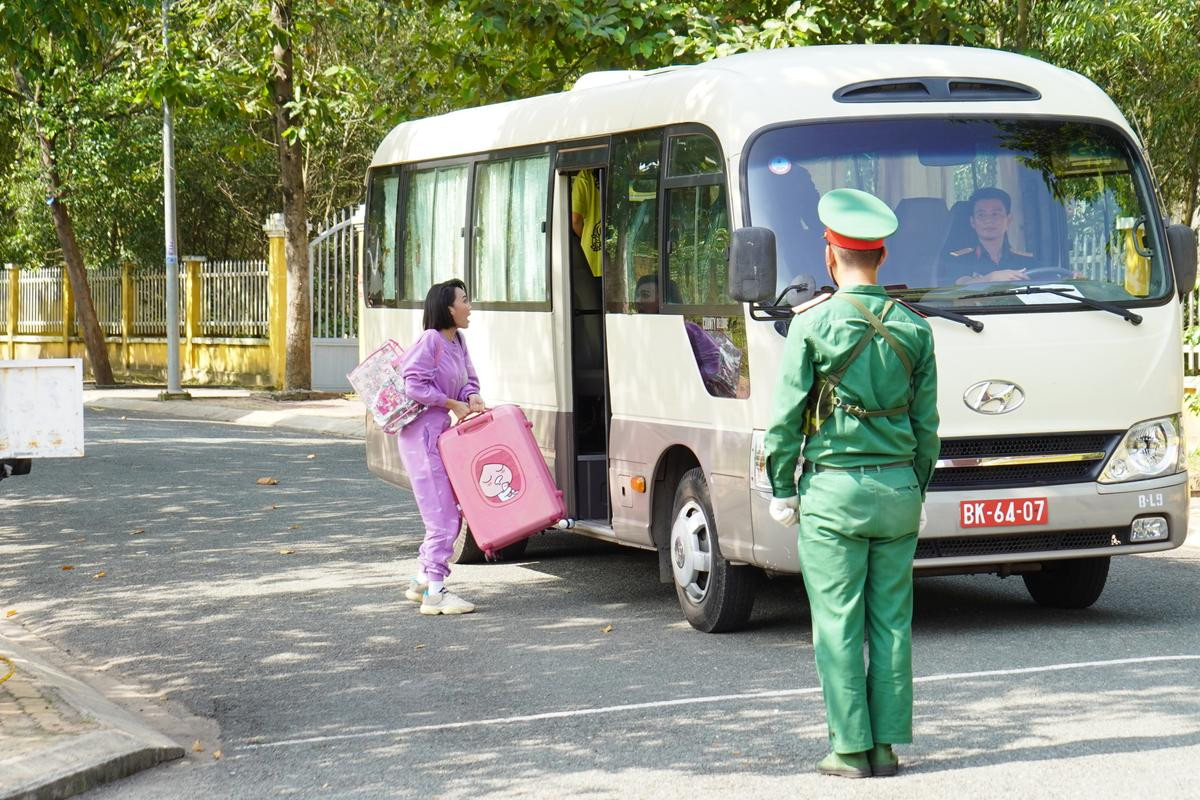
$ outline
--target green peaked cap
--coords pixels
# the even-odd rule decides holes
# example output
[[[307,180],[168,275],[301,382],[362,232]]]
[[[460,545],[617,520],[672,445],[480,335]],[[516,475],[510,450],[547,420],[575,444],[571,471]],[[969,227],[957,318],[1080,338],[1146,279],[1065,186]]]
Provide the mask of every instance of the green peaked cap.
[[[879,240],[891,235],[898,229],[897,217],[888,205],[872,194],[852,188],[838,188],[830,191],[820,198],[818,206],[818,217],[823,224],[835,233],[845,237],[869,241]]]

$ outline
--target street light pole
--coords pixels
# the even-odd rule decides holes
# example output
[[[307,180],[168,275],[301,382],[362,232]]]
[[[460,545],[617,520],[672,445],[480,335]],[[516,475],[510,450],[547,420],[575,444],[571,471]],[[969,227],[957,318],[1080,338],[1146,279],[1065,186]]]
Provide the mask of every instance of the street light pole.
[[[170,106],[165,95],[163,101],[163,152],[166,291],[167,363],[167,390],[160,394],[160,399],[187,398],[187,394],[182,391],[180,381],[180,337],[177,235],[174,158],[173,153],[173,126]],[[168,36],[168,11],[170,0],[162,0],[162,37],[165,57],[169,59]]]

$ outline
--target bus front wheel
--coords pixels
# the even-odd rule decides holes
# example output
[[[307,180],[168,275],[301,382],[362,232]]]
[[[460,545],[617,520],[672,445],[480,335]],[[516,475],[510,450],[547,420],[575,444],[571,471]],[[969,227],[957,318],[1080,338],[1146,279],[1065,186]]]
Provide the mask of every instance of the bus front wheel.
[[[1109,556],[1058,561],[1045,564],[1040,572],[1024,574],[1023,579],[1032,598],[1040,605],[1057,608],[1072,609],[1087,608],[1096,602],[1103,590],[1108,576],[1110,561]]]
[[[707,485],[701,468],[693,468],[683,475],[676,490],[673,507],[669,554],[678,599],[685,616],[693,627],[704,632],[726,632],[740,629],[747,623],[753,607],[757,575],[752,567],[731,565],[721,554]]]

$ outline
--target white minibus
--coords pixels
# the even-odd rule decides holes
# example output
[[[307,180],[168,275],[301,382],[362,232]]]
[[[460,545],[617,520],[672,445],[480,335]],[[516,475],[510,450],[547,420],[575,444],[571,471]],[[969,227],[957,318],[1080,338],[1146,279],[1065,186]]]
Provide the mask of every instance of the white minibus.
[[[1036,603],[1084,608],[1100,597],[1112,556],[1176,548],[1187,534],[1188,492],[1182,427],[1181,297],[1195,284],[1196,238],[1190,227],[1166,224],[1145,154],[1128,122],[1100,88],[1077,74],[1013,53],[939,46],[837,46],[763,51],[652,71],[589,74],[564,93],[469,109],[400,124],[381,142],[367,176],[360,349],[366,355],[390,337],[407,346],[420,333],[422,301],[430,284],[453,277],[465,280],[474,308],[468,342],[487,402],[522,406],[581,534],[658,553],[661,580],[674,583],[685,618],[700,631],[730,631],[747,623],[762,576],[800,573],[796,530],[778,526],[767,513],[770,492],[762,452],[785,335],[796,307],[827,283],[816,201],[839,186],[869,190],[894,207],[900,224],[880,276],[892,295],[928,316],[936,341],[942,450],[927,498],[928,525],[918,543],[915,567],[919,573],[1021,575]],[[395,442],[368,422],[369,469],[385,480],[406,485]],[[460,557],[479,554],[464,530]]]

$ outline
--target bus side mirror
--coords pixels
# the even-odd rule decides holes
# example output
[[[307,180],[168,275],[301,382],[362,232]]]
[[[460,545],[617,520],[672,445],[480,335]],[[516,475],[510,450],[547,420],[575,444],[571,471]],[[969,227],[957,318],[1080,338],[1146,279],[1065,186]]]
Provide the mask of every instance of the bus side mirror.
[[[1173,224],[1167,227],[1167,240],[1178,293],[1181,299],[1191,292],[1195,287],[1197,274],[1197,255],[1198,241],[1196,231],[1187,225]]]
[[[776,241],[772,230],[760,227],[744,227],[735,230],[732,236],[728,277],[728,295],[736,301],[754,303],[774,299],[776,284]]]

